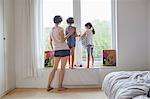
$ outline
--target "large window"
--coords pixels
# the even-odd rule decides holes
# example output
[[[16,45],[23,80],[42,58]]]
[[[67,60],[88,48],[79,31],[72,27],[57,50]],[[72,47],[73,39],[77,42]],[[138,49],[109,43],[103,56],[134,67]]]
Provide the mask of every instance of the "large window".
[[[63,22],[61,24],[64,28],[68,25],[67,24],[65,20],[70,16],[73,16],[73,0],[43,0],[43,24],[44,40],[44,50],[48,50],[52,49],[50,47],[50,33],[51,29],[54,25],[53,21],[53,17],[56,15],[62,15],[63,17]]]
[[[112,9],[111,4],[111,0],[81,0],[81,29],[84,30],[84,25],[86,22],[90,22],[92,23],[94,28],[95,28],[96,34],[94,36],[94,50],[95,62],[100,62],[102,59],[102,55],[101,53],[103,49],[111,49],[112,47],[112,20],[111,22],[112,18],[111,13]],[[86,51],[87,50],[83,49],[83,60],[86,60]]]
[[[102,50],[105,49],[110,49],[115,48],[115,24],[115,0],[43,0],[43,22],[44,40],[44,50],[50,50],[49,37],[50,31],[53,26],[54,26],[53,21],[53,17],[56,15],[61,15],[63,18],[63,23],[60,25],[64,27],[64,28],[67,26],[66,21],[67,18],[71,16],[73,16],[76,20],[75,26],[78,27],[78,31],[85,31],[84,23],[91,22],[96,32],[94,36],[94,50],[95,62],[99,64],[102,60]],[[83,62],[86,61],[86,51],[83,47],[82,54],[82,60]]]

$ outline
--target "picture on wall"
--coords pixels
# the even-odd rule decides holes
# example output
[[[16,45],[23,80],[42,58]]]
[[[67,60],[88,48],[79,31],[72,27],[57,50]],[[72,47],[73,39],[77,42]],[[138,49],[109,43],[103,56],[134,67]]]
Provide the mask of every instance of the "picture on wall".
[[[53,51],[45,51],[44,54],[44,67],[53,67],[54,61],[54,55]]]
[[[103,50],[103,66],[116,66],[116,50]]]

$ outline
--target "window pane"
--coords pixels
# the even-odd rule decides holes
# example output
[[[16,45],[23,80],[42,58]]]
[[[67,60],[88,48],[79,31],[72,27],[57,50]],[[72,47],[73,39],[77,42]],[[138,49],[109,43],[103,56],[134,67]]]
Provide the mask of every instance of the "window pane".
[[[46,50],[50,50],[49,37],[51,29],[54,25],[53,21],[53,17],[56,15],[61,15],[63,18],[63,23],[62,21],[61,26],[63,26],[65,28],[67,24],[66,23],[66,19],[71,16],[72,18],[73,14],[73,0],[43,0],[43,24],[44,40],[44,46],[45,44],[44,49]]]
[[[86,24],[84,23],[91,22],[94,28],[95,28],[95,32],[96,32],[94,36],[94,51],[95,61],[100,62],[102,59],[102,54],[101,54],[103,49],[108,49],[112,48],[112,24],[110,23],[112,23],[111,19],[112,21],[111,12],[111,0],[81,0],[81,21],[82,31],[85,31],[84,25]],[[86,55],[86,51],[84,48],[83,50],[83,60],[85,60]]]

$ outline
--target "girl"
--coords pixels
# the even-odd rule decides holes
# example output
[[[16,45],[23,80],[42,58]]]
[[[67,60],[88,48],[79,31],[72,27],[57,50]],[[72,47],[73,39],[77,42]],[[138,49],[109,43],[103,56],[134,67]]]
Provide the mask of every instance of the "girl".
[[[61,61],[61,70],[59,76],[59,81],[58,90],[60,91],[65,89],[62,85],[64,77],[65,68],[67,60],[67,56],[71,55],[70,54],[70,51],[68,46],[66,42],[64,41],[71,35],[72,35],[71,33],[67,35],[64,38],[64,32],[63,28],[58,25],[62,22],[62,17],[58,15],[59,16],[55,16],[53,22],[54,20],[55,25],[52,29],[50,36],[50,43],[51,47],[54,51],[54,64],[52,72],[50,73],[48,82],[47,91],[49,91],[53,89],[51,86],[51,84],[54,78],[55,74],[55,73],[57,70],[59,62]]]
[[[90,58],[91,55],[92,57],[92,65],[94,65],[94,61],[93,50],[94,45],[93,42],[93,36],[95,33],[95,31],[91,23],[89,22],[85,24],[86,31],[84,33],[81,38],[82,40],[82,38],[86,40],[82,41],[83,44],[84,42],[84,45],[87,49],[88,58],[86,59],[88,60],[87,63],[87,68],[89,68]]]
[[[72,26],[74,23],[74,19],[71,17],[70,17],[66,20],[68,25],[69,25],[66,29],[66,35],[71,34],[73,34],[67,39],[67,43],[70,49],[72,61],[71,66],[70,68],[70,56],[69,59],[69,68],[73,69],[74,67],[73,68],[74,64],[74,57],[76,42],[76,37],[78,36],[76,32],[76,27]]]

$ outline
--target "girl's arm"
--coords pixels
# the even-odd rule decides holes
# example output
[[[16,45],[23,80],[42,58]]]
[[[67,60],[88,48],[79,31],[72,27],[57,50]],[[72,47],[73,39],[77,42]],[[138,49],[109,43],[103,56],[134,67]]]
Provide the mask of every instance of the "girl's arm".
[[[52,39],[50,35],[50,45],[53,51],[53,48]]]
[[[86,33],[85,31],[82,35],[82,37],[86,35]]]
[[[68,33],[68,34],[64,36],[64,32],[63,29],[60,33],[60,38],[61,42],[63,42],[73,34],[74,33]]]

